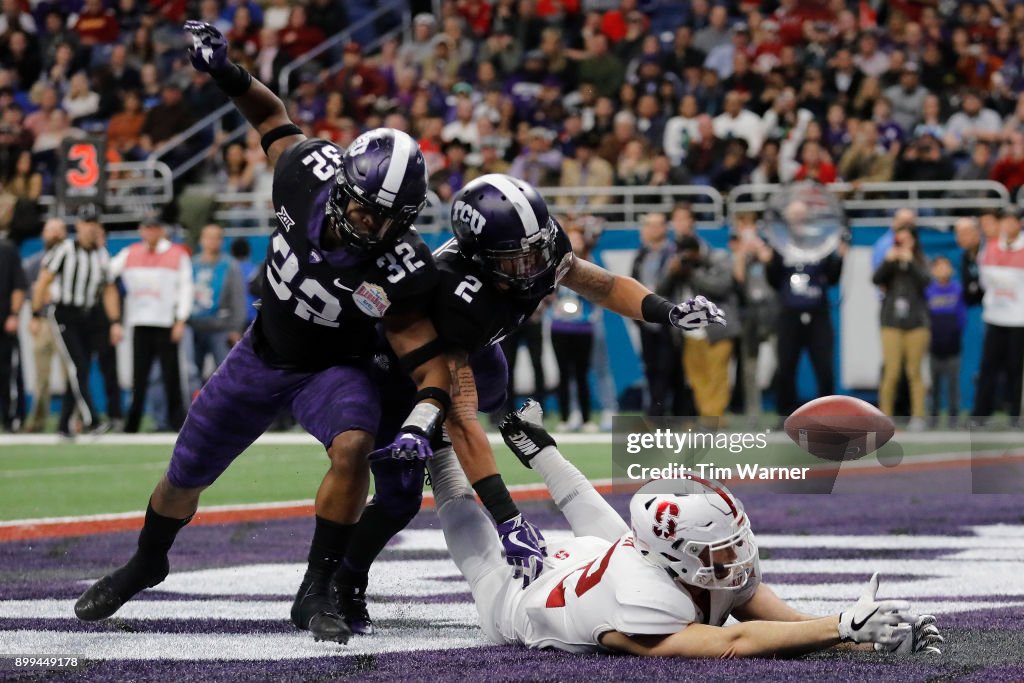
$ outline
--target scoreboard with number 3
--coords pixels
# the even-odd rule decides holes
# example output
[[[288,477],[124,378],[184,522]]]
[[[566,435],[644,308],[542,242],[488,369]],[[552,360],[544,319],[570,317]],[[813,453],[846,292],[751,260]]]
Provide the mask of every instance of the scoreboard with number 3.
[[[108,171],[106,160],[106,138],[98,136],[91,136],[86,138],[68,139],[63,142],[61,148],[60,163],[56,186],[57,199],[64,212],[70,213],[81,204],[90,203],[100,205],[104,204]]]

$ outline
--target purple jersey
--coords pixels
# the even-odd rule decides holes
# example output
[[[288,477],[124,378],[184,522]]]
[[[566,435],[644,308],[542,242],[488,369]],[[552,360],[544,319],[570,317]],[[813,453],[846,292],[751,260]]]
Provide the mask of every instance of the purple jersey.
[[[341,148],[323,139],[308,139],[288,148],[276,163],[273,190],[273,202],[278,225],[268,245],[260,312],[254,327],[254,347],[257,354],[271,366],[304,370],[313,370],[371,358],[376,345],[376,324],[384,317],[426,309],[426,300],[438,277],[429,249],[413,229],[394,245],[372,253],[343,249],[324,251],[320,245],[326,222],[326,206],[342,156]]]

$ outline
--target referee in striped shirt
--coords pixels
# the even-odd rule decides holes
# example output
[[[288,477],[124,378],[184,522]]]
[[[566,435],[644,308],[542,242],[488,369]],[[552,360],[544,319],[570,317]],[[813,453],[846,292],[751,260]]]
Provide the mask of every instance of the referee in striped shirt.
[[[99,211],[95,205],[87,204],[78,209],[74,239],[69,238],[52,249],[44,259],[39,277],[33,289],[32,305],[34,316],[47,316],[53,328],[58,349],[68,369],[68,390],[62,403],[59,430],[62,435],[71,437],[70,420],[76,406],[81,416],[84,432],[101,433],[109,429],[109,424],[100,422],[91,397],[89,378],[93,355],[100,350],[94,347],[98,325],[103,324],[104,317],[98,314],[97,307],[103,305],[112,321],[118,321],[119,295],[109,275],[109,254],[103,244],[103,229],[99,222]],[[54,283],[52,300],[48,300],[50,286]],[[47,302],[53,304],[48,313],[44,313]]]

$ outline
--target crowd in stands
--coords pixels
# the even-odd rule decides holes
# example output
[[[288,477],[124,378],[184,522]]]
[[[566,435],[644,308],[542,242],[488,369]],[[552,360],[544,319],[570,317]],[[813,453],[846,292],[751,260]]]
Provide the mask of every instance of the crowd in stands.
[[[88,134],[106,136],[108,160],[142,160],[227,100],[208,77],[188,67],[181,25],[187,17],[215,24],[230,41],[231,56],[285,99],[291,116],[306,132],[346,146],[362,131],[384,124],[409,131],[426,156],[431,189],[445,202],[468,181],[487,172],[508,172],[539,186],[575,187],[709,185],[723,192],[745,182],[835,181],[996,180],[1012,194],[1024,185],[1024,2],[985,2],[798,0],[442,0],[436,4],[411,2],[414,18],[405,39],[390,38],[371,51],[350,39],[308,61],[281,83],[285,67],[349,25],[353,3],[340,0],[0,0],[0,232],[19,242],[43,230],[39,197],[52,192],[61,141]],[[822,300],[787,290],[785,268],[761,240],[752,217],[738,217],[727,252],[711,250],[694,229],[690,209],[681,206],[666,216],[647,216],[640,227],[645,245],[634,274],[648,285],[677,297],[695,291],[721,302],[740,323],[702,338],[664,341],[665,330],[641,331],[654,412],[712,415],[744,402],[722,390],[723,358],[740,360],[735,380],[750,406],[757,405],[756,348],[776,330],[780,364],[793,369],[803,349],[808,350],[823,394],[832,389],[833,330]],[[959,265],[927,260],[899,214],[873,265],[882,300],[883,350],[882,402],[891,413],[908,394],[907,413],[921,418],[927,408],[919,362],[930,353],[941,378],[956,378],[949,325],[963,317],[949,290],[960,272],[967,304],[982,303],[982,265],[1016,269],[1016,216],[984,216],[972,247],[968,224],[957,228],[966,259]],[[242,122],[228,116],[220,134],[210,130],[160,158],[172,165],[208,148],[207,160],[187,177],[223,193],[266,192],[271,177],[255,131],[228,141],[225,133]],[[999,292],[1017,292],[1014,286],[990,288],[984,300],[987,333],[980,375],[994,388],[1002,355],[1024,353],[1024,317]],[[588,342],[578,337],[603,328],[560,323],[557,332],[566,376],[574,378],[575,406],[590,400],[578,363]],[[557,199],[557,212],[579,225],[588,250],[586,213],[614,200],[610,194],[589,194]],[[837,252],[808,275],[813,288],[826,289],[837,281],[844,255]],[[775,396],[782,414],[796,406],[795,372],[784,371]],[[573,412],[562,417],[570,427],[589,422]]]
[[[444,200],[477,174],[506,169],[535,184],[563,186],[708,184],[723,192],[746,181],[835,180],[851,181],[994,179],[1014,193],[1024,182],[1024,6],[1009,2],[786,0],[714,2],[700,0],[442,0],[439,13],[417,12],[406,40],[388,39],[372,55],[352,40],[320,53],[281,83],[281,69],[348,25],[347,4],[338,0],[187,0],[4,0],[0,9],[0,228],[16,227],[15,236],[41,227],[38,215],[19,215],[18,200],[51,191],[56,149],[63,138],[92,132],[108,136],[110,159],[141,159],[226,100],[208,78],[187,68],[180,25],[185,17],[200,17],[226,32],[234,59],[286,98],[293,118],[308,132],[346,145],[361,131],[381,124],[402,128],[417,137],[428,160],[432,189]],[[234,149],[201,136],[161,159],[173,164],[209,146],[210,160],[191,177],[234,192],[262,188],[268,174],[252,136]],[[580,203],[600,203],[608,197],[592,197]],[[32,161],[18,164],[23,149]]]

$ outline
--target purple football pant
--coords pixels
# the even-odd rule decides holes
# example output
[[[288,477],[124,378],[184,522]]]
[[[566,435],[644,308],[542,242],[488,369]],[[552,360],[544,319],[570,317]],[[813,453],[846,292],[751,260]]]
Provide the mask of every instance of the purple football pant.
[[[380,420],[380,406],[377,391],[366,369],[359,366],[334,366],[318,372],[298,372],[271,367],[262,361],[253,350],[250,328],[196,397],[177,439],[167,474],[170,483],[179,488],[195,488],[213,483],[232,461],[266,431],[281,411],[290,408],[298,423],[327,448],[338,435],[351,429],[376,434]]]

